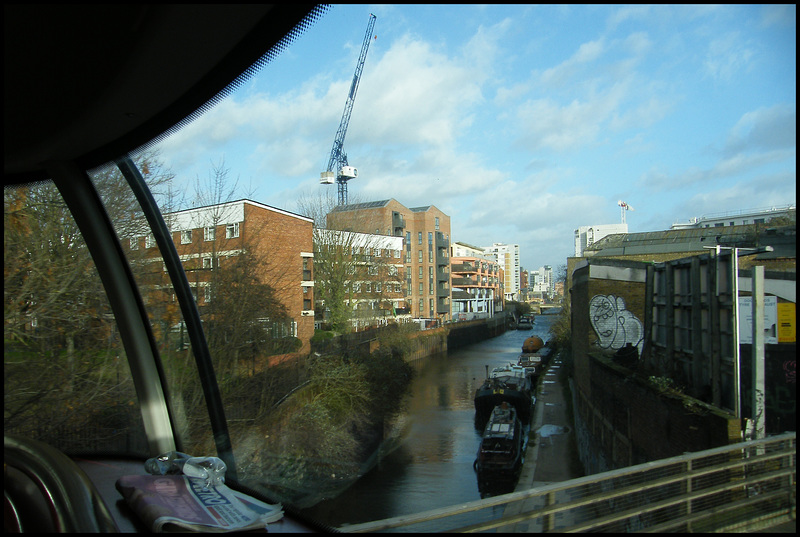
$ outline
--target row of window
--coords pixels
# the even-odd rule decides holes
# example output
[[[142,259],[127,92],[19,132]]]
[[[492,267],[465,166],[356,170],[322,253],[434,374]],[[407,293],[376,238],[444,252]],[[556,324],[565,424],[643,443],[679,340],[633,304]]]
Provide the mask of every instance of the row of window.
[[[400,283],[387,283],[383,284],[380,282],[371,282],[367,281],[365,282],[352,282],[352,293],[361,293],[363,288],[363,293],[373,293],[373,283],[374,285],[374,292],[378,293],[382,292],[384,284],[387,292],[402,293],[402,287]]]
[[[227,240],[239,237],[239,222],[227,224],[225,232]],[[212,241],[216,240],[216,228],[212,226],[203,228],[204,241]],[[180,233],[180,244],[191,244],[193,237],[193,230],[182,230]],[[156,241],[151,233],[145,237],[145,248],[152,248],[156,247]],[[134,250],[138,249],[140,237],[132,237],[130,240],[130,248]]]

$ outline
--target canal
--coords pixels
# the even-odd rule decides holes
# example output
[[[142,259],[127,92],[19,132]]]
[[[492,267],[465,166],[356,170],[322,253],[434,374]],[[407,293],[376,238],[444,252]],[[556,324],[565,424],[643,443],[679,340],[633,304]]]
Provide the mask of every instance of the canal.
[[[481,499],[473,464],[481,439],[481,432],[475,428],[474,393],[486,377],[486,367],[492,368],[516,361],[525,338],[535,334],[547,342],[550,327],[557,315],[538,315],[532,330],[510,330],[494,338],[441,355],[420,360],[415,363],[417,374],[411,387],[406,410],[401,419],[402,427],[396,447],[382,458],[376,466],[339,497],[321,502],[305,511],[310,517],[324,521],[335,527],[410,514]],[[437,531],[436,523],[414,526],[414,531]]]

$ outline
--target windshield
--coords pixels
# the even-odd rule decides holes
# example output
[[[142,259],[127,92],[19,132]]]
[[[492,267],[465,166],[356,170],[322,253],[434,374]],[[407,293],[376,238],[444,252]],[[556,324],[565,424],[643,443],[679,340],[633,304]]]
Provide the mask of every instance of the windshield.
[[[795,10],[789,6],[637,6],[337,5],[266,67],[213,108],[172,135],[132,156],[158,203],[186,275],[199,313],[220,394],[239,481],[285,504],[307,509],[343,492],[379,462],[382,449],[402,441],[414,382],[419,334],[458,322],[502,315],[508,303],[530,299],[555,302],[563,296],[567,259],[604,234],[668,229],[677,221],[697,216],[795,205]],[[151,457],[132,374],[95,264],[57,188],[46,182],[4,190],[4,430],[41,439],[72,455],[103,454]],[[187,328],[163,256],[124,176],[114,165],[90,172],[138,284],[159,353],[178,448],[196,456],[216,453],[217,445]],[[481,431],[471,431],[470,473]],[[520,446],[516,439],[498,450],[516,456]],[[538,326],[539,318],[520,318],[520,329]]]

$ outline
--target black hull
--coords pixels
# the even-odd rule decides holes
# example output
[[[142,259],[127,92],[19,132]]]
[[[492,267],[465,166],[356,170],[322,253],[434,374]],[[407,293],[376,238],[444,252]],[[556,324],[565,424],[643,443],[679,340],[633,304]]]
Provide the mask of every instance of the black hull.
[[[483,432],[481,444],[474,466],[477,473],[478,487],[482,497],[512,491],[520,475],[523,463],[524,431],[517,409],[506,403],[495,406],[490,413],[490,418]]]

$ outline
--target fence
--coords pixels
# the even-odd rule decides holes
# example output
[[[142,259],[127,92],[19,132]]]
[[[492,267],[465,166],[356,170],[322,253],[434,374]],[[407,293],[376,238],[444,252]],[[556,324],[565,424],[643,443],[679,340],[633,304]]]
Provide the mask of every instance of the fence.
[[[447,530],[437,526],[438,531],[473,532],[492,530],[499,532],[714,532],[758,529],[794,519],[796,512],[796,432],[680,456],[509,494],[446,508],[339,528],[344,532],[372,532],[397,528],[408,531],[435,520],[447,525]],[[485,512],[485,520],[474,522],[478,512]]]

